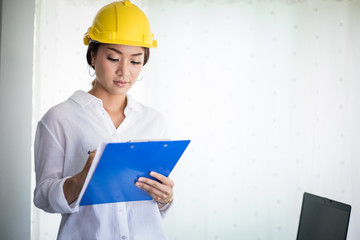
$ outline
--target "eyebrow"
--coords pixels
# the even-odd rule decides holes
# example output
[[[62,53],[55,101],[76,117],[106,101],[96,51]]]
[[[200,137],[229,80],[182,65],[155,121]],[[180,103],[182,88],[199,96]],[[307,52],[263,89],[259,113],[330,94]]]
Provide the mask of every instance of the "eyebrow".
[[[109,47],[108,49],[112,50],[119,54],[122,54],[122,52],[114,48]],[[133,56],[139,56],[144,55],[144,54],[140,52],[141,53],[137,53],[130,55]]]

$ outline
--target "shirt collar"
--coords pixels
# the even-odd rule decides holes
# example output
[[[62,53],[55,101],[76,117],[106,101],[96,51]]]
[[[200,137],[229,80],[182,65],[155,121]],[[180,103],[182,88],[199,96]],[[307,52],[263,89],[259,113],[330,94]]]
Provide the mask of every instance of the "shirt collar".
[[[141,111],[141,107],[140,103],[135,100],[131,95],[127,94],[127,105],[124,112],[125,112],[125,116],[127,113],[128,109],[135,110],[136,112],[140,112]]]
[[[79,90],[75,92],[70,98],[79,104],[83,107],[84,107],[88,104],[93,101],[100,101],[101,105],[102,103],[103,102],[99,99],[92,95],[87,92],[80,90]]]
[[[84,107],[88,104],[93,101],[98,101],[101,105],[102,107],[102,100],[97,98],[89,93],[81,90],[79,90],[75,92],[70,98],[79,104],[83,107]],[[141,110],[141,104],[134,99],[131,95],[127,94],[127,105],[125,109],[125,114],[127,113],[128,109],[135,110],[136,112],[140,112]]]

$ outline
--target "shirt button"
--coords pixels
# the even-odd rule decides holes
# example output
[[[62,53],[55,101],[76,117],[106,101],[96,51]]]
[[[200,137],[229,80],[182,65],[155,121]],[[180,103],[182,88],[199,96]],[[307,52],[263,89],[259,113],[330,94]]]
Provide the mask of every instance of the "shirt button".
[[[127,239],[127,237],[125,236],[120,237],[123,239]]]
[[[115,133],[114,132],[112,136],[115,137],[118,135]]]

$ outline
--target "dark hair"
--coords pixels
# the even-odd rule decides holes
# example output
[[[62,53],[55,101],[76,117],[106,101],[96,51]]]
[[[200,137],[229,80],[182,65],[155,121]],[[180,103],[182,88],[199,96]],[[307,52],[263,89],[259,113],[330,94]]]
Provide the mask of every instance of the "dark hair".
[[[90,66],[94,69],[94,66],[92,64],[92,55],[96,56],[97,54],[98,48],[100,47],[101,43],[95,42],[91,42],[88,47],[86,55],[87,62],[89,65]]]

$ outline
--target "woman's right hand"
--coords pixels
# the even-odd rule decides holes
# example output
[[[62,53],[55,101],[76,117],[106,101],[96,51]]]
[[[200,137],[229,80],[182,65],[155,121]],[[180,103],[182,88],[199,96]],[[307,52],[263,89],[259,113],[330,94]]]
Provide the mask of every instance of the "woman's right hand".
[[[88,159],[82,171],[72,177],[68,178],[65,182],[63,188],[64,194],[67,201],[69,205],[76,200],[79,195],[86,178],[86,177],[91,166],[96,153],[96,150],[95,150],[91,152],[90,151]]]

